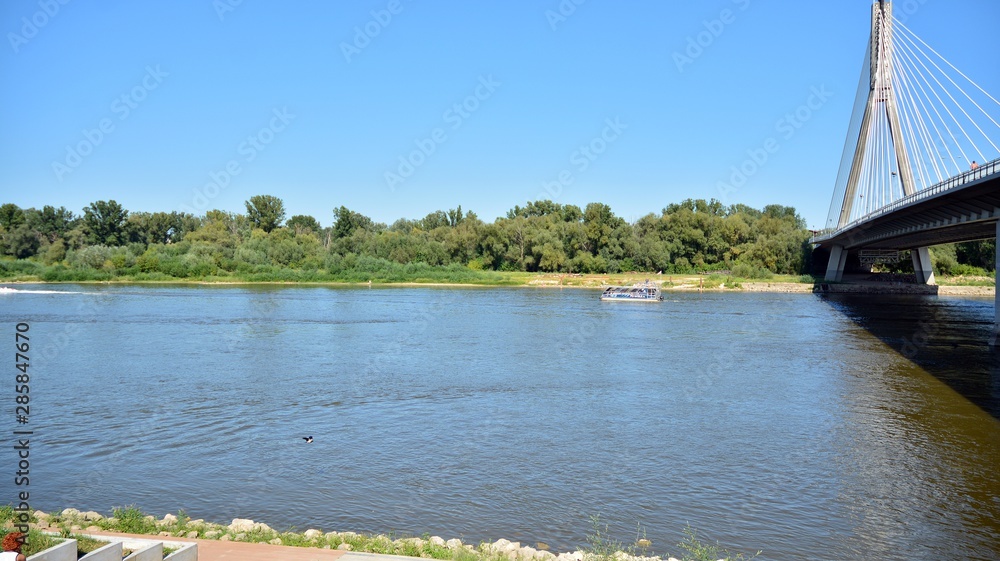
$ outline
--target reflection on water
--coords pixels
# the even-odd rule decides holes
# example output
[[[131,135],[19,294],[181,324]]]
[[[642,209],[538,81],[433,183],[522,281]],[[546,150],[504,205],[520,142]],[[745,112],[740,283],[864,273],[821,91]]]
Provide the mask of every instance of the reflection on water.
[[[1000,351],[990,346],[994,331],[993,299],[972,299],[940,298],[935,296],[865,295],[834,294],[821,297],[827,302],[901,355],[943,382],[996,418],[1000,420]]]
[[[193,516],[221,522],[245,516],[282,528],[437,534],[473,542],[501,537],[568,550],[583,545],[592,514],[602,514],[616,539],[631,542],[640,523],[658,553],[673,553],[686,524],[734,549],[764,550],[766,559],[901,559],[996,559],[1000,554],[1000,438],[995,361],[981,343],[989,336],[992,306],[975,300],[759,294],[672,294],[661,304],[600,303],[595,292],[573,290],[487,289],[480,290],[193,287],[66,287],[54,289],[87,294],[7,294],[0,308],[0,325],[30,320],[33,349],[47,356],[33,372],[32,401],[38,447],[32,448],[32,507],[50,510],[73,507],[106,511],[129,503],[160,515],[183,508]],[[15,491],[6,478],[0,486],[8,497]]]

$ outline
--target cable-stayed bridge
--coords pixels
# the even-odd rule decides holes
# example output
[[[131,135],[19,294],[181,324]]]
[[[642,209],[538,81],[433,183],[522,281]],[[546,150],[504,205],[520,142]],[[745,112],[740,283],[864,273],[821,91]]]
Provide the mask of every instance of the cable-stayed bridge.
[[[934,283],[928,247],[940,244],[994,238],[1000,233],[1000,102],[892,16],[892,3],[880,0],[872,6],[871,35],[826,228],[811,241],[831,251],[826,280],[841,281],[849,254],[858,253],[862,264],[880,261],[909,249],[919,283]],[[1000,326],[1000,309],[997,305],[997,321]]]

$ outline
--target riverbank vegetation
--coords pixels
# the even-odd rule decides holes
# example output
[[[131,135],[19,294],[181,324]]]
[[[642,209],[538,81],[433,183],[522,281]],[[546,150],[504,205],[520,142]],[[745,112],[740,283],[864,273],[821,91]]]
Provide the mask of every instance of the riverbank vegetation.
[[[455,561],[661,561],[673,556],[656,554],[653,544],[639,528],[635,543],[624,544],[609,537],[608,528],[597,516],[591,518],[591,531],[587,536],[587,544],[576,552],[557,554],[548,551],[546,544],[523,545],[503,539],[476,545],[464,544],[458,539],[445,540],[437,536],[408,537],[360,534],[352,532],[323,532],[311,529],[304,532],[274,530],[266,524],[238,518],[228,525],[215,524],[201,520],[193,520],[183,512],[158,519],[132,506],[113,509],[110,518],[95,512],[84,512],[74,509],[51,513],[36,511],[30,517],[31,530],[23,552],[29,556],[57,544],[59,538],[77,538],[79,551],[91,551],[103,544],[81,534],[97,531],[150,535],[169,540],[170,537],[208,539],[343,550]],[[757,556],[731,552],[716,544],[704,543],[695,530],[688,527],[684,529],[684,538],[676,547],[682,561],[744,561]],[[0,507],[0,537],[11,531],[16,513],[10,505]]]
[[[79,216],[64,208],[22,209],[10,203],[0,206],[0,252],[7,258],[0,262],[0,278],[15,280],[78,281],[136,280],[233,280],[251,282],[434,282],[488,284],[514,284],[507,274],[529,272],[610,274],[629,271],[671,274],[724,271],[743,278],[765,278],[774,274],[801,274],[809,265],[808,231],[794,209],[773,204],[759,211],[743,205],[725,206],[716,201],[688,200],[628,223],[603,203],[592,203],[583,208],[546,201],[529,202],[488,223],[460,207],[386,225],[344,207],[332,210],[330,226],[323,227],[315,217],[298,215],[285,219],[283,202],[274,196],[256,196],[245,202],[246,214],[211,210],[200,216],[176,212],[130,212],[115,201],[93,201]]]
[[[64,207],[20,208],[11,203],[0,205],[0,279],[14,281],[81,282],[131,281],[140,282],[197,281],[201,282],[384,283],[407,282],[494,285],[530,284],[533,274],[612,275],[623,273],[678,275],[706,273],[733,280],[731,287],[743,280],[769,280],[775,275],[803,276],[815,272],[805,223],[793,208],[773,204],[759,210],[740,204],[726,206],[714,200],[684,200],[628,224],[604,203],[590,203],[584,208],[542,200],[515,207],[489,224],[461,208],[433,212],[420,219],[400,219],[388,226],[343,206],[332,210],[328,227],[312,216],[298,215],[286,219],[283,200],[262,194],[245,201],[246,213],[211,210],[200,216],[179,212],[130,212],[114,200],[92,202],[78,215]],[[993,240],[933,247],[936,272],[942,276],[988,278],[994,266]],[[905,273],[908,258],[896,268]]]

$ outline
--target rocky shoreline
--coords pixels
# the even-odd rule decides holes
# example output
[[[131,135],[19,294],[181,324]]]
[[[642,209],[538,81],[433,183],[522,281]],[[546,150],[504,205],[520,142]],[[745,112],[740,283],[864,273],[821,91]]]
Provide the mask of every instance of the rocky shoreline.
[[[642,539],[623,550],[595,551],[580,550],[557,553],[550,551],[545,544],[526,545],[504,539],[472,545],[457,539],[445,539],[439,536],[394,538],[384,535],[365,535],[347,531],[324,532],[317,529],[308,529],[303,532],[280,532],[266,524],[249,519],[235,519],[227,525],[213,523],[200,519],[190,519],[183,515],[167,514],[160,519],[131,510],[128,517],[107,517],[97,512],[67,508],[56,514],[33,511],[31,528],[44,532],[53,532],[65,535],[92,532],[116,532],[166,537],[273,544],[440,559],[452,559],[456,561],[681,561],[673,557],[637,554],[646,551],[653,545],[648,540]]]

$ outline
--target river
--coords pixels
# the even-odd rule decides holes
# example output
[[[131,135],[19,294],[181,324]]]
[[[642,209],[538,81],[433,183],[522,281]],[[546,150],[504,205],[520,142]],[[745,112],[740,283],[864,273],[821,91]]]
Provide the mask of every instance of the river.
[[[987,345],[992,328],[992,299],[728,293],[670,293],[662,304],[600,303],[594,291],[575,289],[18,285],[19,292],[0,295],[0,326],[12,347],[18,321],[31,326],[30,423],[15,425],[13,383],[7,383],[9,428],[31,430],[31,507],[48,511],[70,507],[107,513],[115,506],[134,505],[158,516],[182,509],[192,517],[226,523],[239,516],[276,527],[458,537],[468,542],[503,538],[565,551],[582,546],[596,514],[618,540],[631,544],[643,532],[657,554],[675,553],[686,525],[736,551],[764,551],[764,559],[997,559],[1000,554],[1000,361]],[[3,502],[15,502],[12,472],[2,478]],[[17,460],[8,446],[8,467]]]

